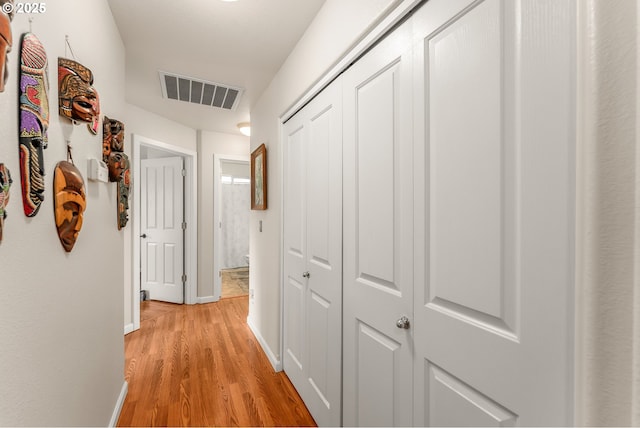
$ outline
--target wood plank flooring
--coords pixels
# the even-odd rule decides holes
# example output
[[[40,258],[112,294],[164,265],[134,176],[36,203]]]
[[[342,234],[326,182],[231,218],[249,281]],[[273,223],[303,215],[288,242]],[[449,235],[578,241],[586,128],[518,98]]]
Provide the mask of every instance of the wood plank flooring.
[[[117,426],[315,426],[315,422],[283,371],[276,374],[247,325],[248,297],[221,299],[218,303],[195,305],[177,305],[151,301],[141,302],[141,329],[125,336],[125,377],[129,384],[129,389]]]

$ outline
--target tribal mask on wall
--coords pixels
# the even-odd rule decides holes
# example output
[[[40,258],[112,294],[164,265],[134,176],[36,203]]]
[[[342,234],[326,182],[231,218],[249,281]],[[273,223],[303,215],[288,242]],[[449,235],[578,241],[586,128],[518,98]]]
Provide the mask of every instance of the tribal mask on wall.
[[[123,152],[124,160],[123,159],[124,167],[123,171],[117,184],[118,188],[117,194],[118,200],[118,204],[117,208],[118,212],[117,221],[119,230],[125,227],[128,221],[128,216],[129,202],[128,202],[130,191],[130,164],[127,156]]]
[[[63,58],[58,58],[58,77],[59,99],[59,114],[69,119],[93,123],[100,114],[99,98],[97,92],[93,86],[93,74],[90,69],[75,61]]]
[[[105,163],[109,163],[109,157],[112,152],[123,152],[124,148],[124,124],[120,121],[113,119],[111,119],[105,116],[103,122],[103,160]]]
[[[70,252],[73,248],[83,223],[83,213],[86,207],[86,201],[84,181],[80,172],[73,164],[67,161],[61,161],[56,166],[54,174],[54,206],[55,220],[59,238],[66,252]]]
[[[125,169],[129,167],[129,162],[128,158],[126,154],[122,152],[112,152],[109,156],[108,165],[109,177],[109,181],[114,182],[120,181],[122,174]]]
[[[6,208],[8,204],[10,196],[10,188],[12,181],[9,169],[5,165],[0,162],[0,241],[2,240],[3,232],[4,221],[7,216]]]
[[[6,65],[8,53],[11,51],[13,41],[11,27],[10,23],[13,18],[13,13],[8,14],[4,12],[4,7],[0,12],[0,92],[4,91],[5,84],[8,77],[8,69]],[[13,0],[0,0],[0,6],[4,6],[5,4],[9,4],[13,5]],[[10,10],[14,10],[12,6]]]
[[[47,57],[43,46],[35,35],[28,33],[23,36],[21,50],[20,95],[19,99],[20,109],[19,141],[21,182],[24,209],[25,215],[32,217],[36,215],[44,198],[44,167],[43,150],[47,148],[47,130],[49,123],[49,113],[48,94],[49,86]]]

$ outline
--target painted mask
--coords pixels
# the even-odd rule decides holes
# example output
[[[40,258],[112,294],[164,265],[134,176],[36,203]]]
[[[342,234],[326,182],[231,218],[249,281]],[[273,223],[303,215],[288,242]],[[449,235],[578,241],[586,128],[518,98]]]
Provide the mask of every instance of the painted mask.
[[[93,75],[90,69],[75,61],[63,58],[58,58],[58,76],[59,98],[59,114],[69,119],[93,123],[96,116],[99,116],[100,111],[98,94],[93,85]]]
[[[44,150],[48,145],[47,131],[49,123],[49,115],[48,94],[49,86],[47,57],[43,46],[35,35],[28,33],[23,36],[21,48],[21,66],[19,103],[20,107],[19,142],[21,182],[24,212],[29,218],[36,215],[44,198]]]
[[[108,164],[109,178],[109,182],[115,182],[119,181],[122,174],[125,169],[129,167],[129,161],[127,155],[122,152],[113,152],[113,150],[109,156]]]
[[[103,160],[105,163],[109,163],[109,157],[112,152],[122,152],[124,149],[124,124],[120,121],[113,119],[111,119],[105,116],[103,122]]]
[[[12,181],[9,169],[5,165],[0,162],[0,241],[2,240],[3,232],[4,221],[7,216],[6,208],[8,204],[10,196],[9,192]]]
[[[86,201],[84,181],[80,172],[73,164],[67,161],[61,161],[56,166],[54,174],[54,206],[55,220],[59,238],[66,252],[70,252],[72,250],[82,226],[83,220],[83,213],[86,207]]]
[[[117,184],[118,188],[117,196],[118,198],[118,214],[117,218],[119,230],[125,227],[128,221],[129,198],[130,190],[130,167],[128,157],[125,156],[124,164],[125,162],[125,168],[123,171]]]
[[[13,41],[11,27],[11,21],[13,17],[13,13],[8,14],[3,11],[7,9],[13,10],[13,7],[5,7],[5,4],[9,4],[13,6],[13,0],[0,0],[0,6],[2,6],[2,10],[0,12],[0,92],[4,91],[6,81],[9,73],[8,68],[6,63],[8,54],[11,50]]]
[[[99,130],[100,118],[100,104],[99,95],[96,89],[97,107],[97,112],[90,124],[88,122],[87,126],[89,130],[93,135],[97,135]]]

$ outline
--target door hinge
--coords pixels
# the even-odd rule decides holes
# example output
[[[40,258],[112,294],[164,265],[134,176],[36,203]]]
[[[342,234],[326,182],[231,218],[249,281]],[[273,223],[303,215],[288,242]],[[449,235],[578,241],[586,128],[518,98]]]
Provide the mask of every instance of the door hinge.
[[[187,278],[186,274],[183,274],[182,276],[182,280],[183,284],[187,282]]]
[[[184,222],[182,224],[182,230],[186,230],[187,228],[187,224],[188,223]]]
[[[185,177],[186,177],[186,171],[187,170],[183,169],[181,171],[182,176]]]

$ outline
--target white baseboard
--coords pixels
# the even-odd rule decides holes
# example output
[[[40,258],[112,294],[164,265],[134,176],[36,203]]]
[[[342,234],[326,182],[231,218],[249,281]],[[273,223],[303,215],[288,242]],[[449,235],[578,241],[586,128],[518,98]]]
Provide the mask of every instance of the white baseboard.
[[[278,360],[258,330],[253,324],[252,320],[248,317],[247,322],[250,329],[253,333],[261,347],[265,353],[275,371],[278,372],[282,371],[282,364],[280,360]]]
[[[131,323],[124,326],[124,335],[126,335],[134,331],[134,327],[133,323]]]
[[[202,304],[211,303],[219,301],[219,299],[218,299],[213,296],[207,296],[203,297],[198,297],[197,300],[197,304]]]
[[[128,392],[128,382],[124,381],[120,394],[117,401],[110,421],[108,427],[115,427],[117,424],[124,402]]]

